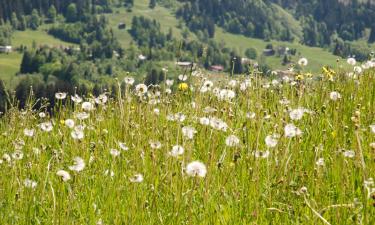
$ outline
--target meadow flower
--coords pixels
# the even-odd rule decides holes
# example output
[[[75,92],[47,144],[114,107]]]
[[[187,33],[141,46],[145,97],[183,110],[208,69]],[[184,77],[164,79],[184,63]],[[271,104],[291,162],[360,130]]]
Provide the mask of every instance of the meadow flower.
[[[225,141],[225,144],[229,147],[234,147],[239,145],[240,141],[240,140],[237,136],[233,135],[231,135],[227,137]]]
[[[202,177],[202,178],[206,176],[207,170],[205,165],[201,162],[197,161],[194,161],[190,163],[186,166],[186,174],[189,176],[194,177],[199,176],[197,177]]]
[[[141,96],[147,93],[148,89],[148,87],[144,84],[137,84],[135,88],[137,95]]]
[[[251,81],[252,80],[249,79],[245,80],[246,81],[240,83],[240,90],[243,91],[247,90],[251,85]]]
[[[28,188],[35,189],[37,186],[37,182],[33,180],[27,178],[27,179],[24,180],[24,186]]]
[[[11,163],[11,156],[9,154],[5,153],[4,153],[2,157],[2,161],[3,160],[9,163],[10,161]]]
[[[159,141],[150,141],[149,143],[151,148],[154,149],[160,149],[162,145],[161,144]]]
[[[256,158],[268,158],[270,154],[271,153],[267,150],[268,151],[254,151],[253,154]]]
[[[187,91],[189,87],[187,83],[181,83],[178,85],[178,89],[181,91]]]
[[[46,116],[47,115],[43,112],[41,112],[38,114],[40,118],[45,118]]]
[[[79,120],[84,120],[89,118],[90,116],[91,115],[85,112],[80,112],[75,114],[75,118]]]
[[[84,132],[82,130],[78,129],[73,129],[75,130],[71,131],[71,137],[76,140],[80,140],[84,138]]]
[[[18,150],[17,150],[13,153],[12,154],[12,158],[16,160],[20,160],[23,159],[23,158],[24,155],[22,151]]]
[[[203,111],[205,113],[213,113],[217,111],[218,110],[209,106],[208,106],[204,108]]]
[[[43,123],[42,123],[39,125],[42,130],[46,132],[51,132],[53,130],[53,126],[51,122],[45,122]]]
[[[185,138],[189,139],[193,139],[194,135],[195,134],[197,133],[196,129],[194,127],[190,126],[186,126],[182,128],[182,133]]]
[[[135,81],[133,77],[125,77],[124,80],[125,84],[130,85],[130,86],[134,84]]]
[[[354,158],[355,156],[355,152],[352,150],[348,150],[343,152],[344,157],[349,158]]]
[[[288,99],[284,98],[282,99],[278,102],[282,105],[289,105],[290,103],[290,101]]]
[[[169,88],[166,88],[165,91],[166,94],[171,94],[172,92],[173,91]]]
[[[71,166],[69,166],[69,169],[73,171],[79,172],[83,170],[85,168],[85,164],[84,160],[80,157],[75,157],[74,160],[74,164]]]
[[[208,92],[206,91],[210,91],[213,86],[213,82],[209,80],[206,80],[203,84],[201,88],[200,87],[200,92],[203,93]]]
[[[142,174],[136,174],[128,180],[130,180],[130,182],[135,183],[139,183],[143,182],[144,178]]]
[[[108,100],[108,98],[106,94],[102,94],[98,96],[98,97],[94,99],[96,104],[100,105],[104,105]]]
[[[94,105],[90,102],[83,102],[82,105],[82,109],[85,111],[90,111],[94,110]]]
[[[186,81],[188,78],[188,76],[183,74],[180,74],[178,77],[179,80],[182,81]]]
[[[298,120],[302,119],[303,115],[304,115],[305,109],[303,108],[299,108],[295,109],[291,111],[290,111],[289,115],[292,120]]]
[[[298,60],[298,64],[301,66],[307,66],[308,64],[308,60],[306,58],[302,58]]]
[[[73,102],[78,104],[82,102],[83,100],[79,95],[75,94],[74,96],[71,96],[71,99]]]
[[[231,80],[228,82],[228,86],[233,87],[231,88],[235,88],[237,85],[237,80]]]
[[[363,70],[362,67],[358,66],[355,66],[353,70],[356,74],[361,74]]]
[[[375,124],[369,126],[371,131],[371,132],[375,134]]]
[[[206,117],[201,117],[199,120],[200,124],[203,125],[209,125],[210,123],[210,119]]]
[[[65,126],[67,126],[67,127],[72,129],[73,127],[74,129],[75,124],[74,120],[70,119],[68,119],[64,121]]]
[[[125,143],[121,142],[118,143],[118,144],[121,150],[128,151],[129,149],[126,145]]]
[[[357,62],[355,58],[350,57],[350,58],[347,59],[347,63],[350,65],[355,66]]]
[[[33,137],[35,132],[35,130],[33,129],[29,129],[25,128],[24,131],[24,135],[28,137]]]
[[[256,115],[254,112],[247,112],[246,114],[246,118],[249,119],[254,119]]]
[[[325,164],[324,158],[320,158],[316,161],[316,165],[319,166],[324,166]]]
[[[185,121],[186,117],[183,113],[179,112],[175,114],[174,117],[176,121],[181,122]]]
[[[220,100],[224,100],[229,101],[233,99],[236,95],[234,91],[227,89],[221,89],[217,95],[218,99]]]
[[[67,171],[63,170],[58,170],[60,171],[57,171],[56,175],[62,178],[63,181],[65,182],[71,179],[71,177],[69,173]]]
[[[331,100],[336,101],[340,99],[341,99],[341,94],[335,91],[334,91],[330,93],[330,98]]]
[[[179,145],[175,145],[174,147],[173,145],[171,152],[170,150],[169,155],[174,156],[172,157],[177,157],[183,154],[184,153],[184,149],[183,147]]]
[[[116,149],[110,149],[110,154],[115,157],[118,157],[120,155],[120,151],[119,151]]]
[[[296,136],[300,136],[302,133],[302,131],[293,124],[287,124],[284,129],[285,136],[289,138],[295,137]]]
[[[213,118],[210,118],[210,125],[213,129],[217,130],[226,131],[228,127],[228,125],[223,121],[222,120],[215,117],[211,117]]]
[[[173,85],[174,81],[175,80],[167,79],[166,81],[166,85],[169,87],[171,87]]]
[[[279,135],[273,134],[274,135],[270,135],[266,136],[265,141],[266,145],[271,148],[276,147],[276,146],[278,143],[278,141]]]
[[[59,92],[57,93],[55,93],[55,98],[61,100],[65,99],[67,97],[67,93]]]

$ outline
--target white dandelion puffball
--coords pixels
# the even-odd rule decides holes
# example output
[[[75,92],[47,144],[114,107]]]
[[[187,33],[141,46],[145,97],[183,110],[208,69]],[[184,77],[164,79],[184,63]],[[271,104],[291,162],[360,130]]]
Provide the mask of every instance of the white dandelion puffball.
[[[65,182],[71,179],[71,177],[69,173],[67,171],[63,170],[58,170],[60,171],[57,171],[56,175],[61,177],[64,182]]]
[[[183,154],[184,153],[184,149],[183,147],[179,145],[175,145],[174,147],[173,145],[171,152],[170,150],[169,155],[173,157],[177,157]]]
[[[94,105],[90,102],[83,102],[82,105],[82,109],[85,111],[90,111],[94,110]]]
[[[253,154],[256,158],[262,158],[264,159],[269,157],[270,153],[268,150],[266,151],[254,151]]]
[[[201,117],[199,120],[199,121],[201,125],[205,125],[206,126],[210,124],[210,122],[209,118],[205,117]]]
[[[135,183],[139,183],[143,182],[144,178],[142,174],[136,174],[128,180],[130,180],[130,182]]]
[[[324,166],[325,164],[324,158],[320,158],[316,161],[316,165],[319,166]]]
[[[37,182],[33,180],[27,178],[27,179],[24,180],[24,186],[28,188],[35,189],[37,186]]]
[[[363,71],[362,67],[358,66],[355,66],[353,70],[356,74],[361,74]]]
[[[357,62],[355,58],[350,57],[350,58],[347,59],[347,63],[350,65],[355,66]]]
[[[75,118],[77,118],[79,120],[84,120],[89,118],[90,116],[91,115],[85,112],[79,112],[81,113],[77,113],[75,114]]]
[[[276,147],[276,146],[278,143],[278,137],[280,136],[273,134],[275,135],[270,135],[266,136],[265,141],[266,145],[271,148]]]
[[[59,92],[57,93],[55,93],[55,98],[59,100],[62,100],[66,98],[67,97],[67,93]]]
[[[42,130],[46,132],[51,132],[53,130],[53,126],[51,122],[45,122],[43,123],[42,123],[39,125]]]
[[[20,160],[23,159],[23,158],[24,155],[22,151],[18,150],[17,150],[13,153],[12,154],[12,158],[16,160]]]
[[[74,129],[75,124],[74,120],[70,119],[66,119],[68,120],[65,120],[64,124],[66,125],[64,126],[68,126],[67,127],[72,129],[73,127]]]
[[[120,151],[119,151],[116,149],[110,149],[110,154],[114,157],[118,157],[120,155]]]
[[[291,110],[289,114],[290,118],[293,120],[301,120],[304,114],[305,110],[306,109],[300,108],[292,110]]]
[[[129,149],[126,145],[125,143],[121,142],[118,143],[118,144],[121,150],[126,151],[130,150]]]
[[[229,147],[234,147],[239,145],[240,141],[240,140],[237,136],[233,135],[231,135],[227,137],[225,141],[225,144]]]
[[[74,164],[71,166],[69,166],[69,169],[73,171],[79,172],[83,170],[85,168],[85,164],[84,160],[80,157],[75,157],[74,160]]]
[[[334,101],[336,101],[340,99],[341,99],[341,94],[338,92],[334,91],[330,93],[330,99]]]
[[[375,134],[375,124],[373,124],[369,126],[371,131],[371,132]]]
[[[144,84],[138,84],[135,89],[137,94],[141,96],[142,95],[146,94],[148,90],[148,87]]]
[[[125,76],[124,81],[127,85],[133,85],[135,81],[133,77],[126,77]]]
[[[301,66],[307,66],[308,64],[308,60],[306,58],[302,58],[298,60],[298,64]]]
[[[25,128],[24,131],[24,135],[28,137],[33,137],[35,132],[35,130],[33,129],[29,129]]]
[[[194,161],[190,163],[186,166],[186,173],[188,176],[195,177],[202,177],[202,178],[206,176],[207,170],[205,165],[201,162],[197,161]]]
[[[182,133],[185,138],[190,139],[190,140],[194,138],[194,134],[198,133],[197,132],[194,127],[190,126],[186,126],[182,128]]]
[[[182,74],[178,76],[178,79],[181,81],[185,81],[189,78],[187,77],[189,76]]]
[[[150,141],[149,143],[151,148],[154,149],[160,149],[162,145],[161,142],[157,141]]]
[[[73,96],[71,96],[71,100],[75,103],[77,103],[77,104],[82,102],[83,100],[81,97],[76,94]]]
[[[302,133],[302,131],[293,124],[287,124],[284,129],[285,136],[289,138],[295,137],[296,136],[300,136]]]
[[[167,79],[166,81],[166,85],[169,87],[171,87],[173,85],[174,81],[175,80]]]
[[[78,129],[74,129],[71,133],[71,137],[76,140],[82,140],[84,137],[84,132],[82,130]]]
[[[348,150],[343,152],[344,157],[349,158],[354,158],[355,156],[355,152],[352,150]]]

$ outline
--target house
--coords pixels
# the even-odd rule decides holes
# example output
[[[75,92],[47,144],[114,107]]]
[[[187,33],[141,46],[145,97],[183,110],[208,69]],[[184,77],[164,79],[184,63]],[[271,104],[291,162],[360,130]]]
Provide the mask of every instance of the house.
[[[124,23],[119,23],[118,25],[118,29],[125,29],[126,28],[126,24]]]
[[[264,49],[263,51],[263,55],[268,56],[273,56],[275,54],[275,50],[273,49]]]
[[[220,65],[214,65],[210,66],[209,70],[215,72],[220,72],[224,71],[224,66]]]
[[[194,63],[192,62],[176,62],[176,65],[182,68],[185,68],[186,69],[194,67]]]
[[[247,58],[241,58],[241,63],[242,65],[246,65],[257,66],[258,65],[257,61]]]
[[[12,46],[0,46],[0,53],[11,53],[13,49],[12,50]]]

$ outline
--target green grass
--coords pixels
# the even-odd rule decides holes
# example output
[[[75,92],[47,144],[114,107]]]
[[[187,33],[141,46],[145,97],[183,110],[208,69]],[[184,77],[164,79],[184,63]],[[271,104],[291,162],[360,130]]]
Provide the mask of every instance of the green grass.
[[[19,67],[22,59],[22,55],[16,52],[12,52],[14,53],[6,54],[0,54],[0,79],[4,81],[6,81],[5,82],[7,86],[11,85],[15,74],[19,71]]]
[[[260,39],[249,38],[242,35],[236,35],[226,32],[220,28],[216,28],[216,36],[215,38],[219,41],[225,42],[227,46],[237,49],[240,54],[244,54],[245,50],[251,47],[256,49],[259,57],[262,53],[267,44],[271,43],[275,46],[286,46],[290,48],[295,48],[300,55],[301,56],[295,56],[291,59],[296,63],[300,57],[306,57],[309,61],[309,70],[316,73],[321,71],[321,67],[325,65],[336,65],[336,60],[341,57],[336,56],[324,49],[315,47],[310,47],[302,45],[297,43],[293,43],[277,41],[266,42]],[[288,66],[281,66],[282,57],[270,56],[272,57],[265,57],[268,64],[274,69],[278,69],[279,68],[284,69]]]
[[[126,100],[112,99],[89,112],[90,118],[82,120],[76,119],[77,113],[84,112],[80,103],[73,108],[56,106],[54,117],[39,118],[38,111],[11,109],[0,121],[0,155],[2,159],[0,167],[4,174],[0,178],[0,199],[2,224],[94,224],[100,221],[104,224],[321,224],[370,224],[375,224],[374,199],[368,198],[368,192],[362,184],[375,175],[374,150],[375,135],[368,126],[375,123],[375,70],[360,75],[359,80],[348,79],[342,74],[335,77],[335,81],[308,79],[294,85],[287,83],[267,88],[263,85],[271,81],[253,77],[247,91],[241,91],[238,85],[230,89],[237,94],[231,101],[220,100],[214,92],[199,93],[200,87],[207,75],[192,78],[188,81],[195,91],[179,91],[173,88],[173,94],[154,98],[152,94],[140,100],[132,87],[125,90]],[[208,168],[204,177],[192,177],[185,167],[196,159]],[[202,117],[221,119],[228,125],[227,131],[199,123]],[[287,137],[284,129],[287,124],[293,124],[303,131],[300,136]],[[309,109],[300,120],[293,120],[288,113],[299,106]],[[71,170],[75,157],[81,157],[85,165],[80,172]],[[172,157],[169,153],[174,145],[181,145],[186,150],[178,157]],[[278,133],[276,147],[267,146],[265,142],[266,136]],[[191,139],[183,134],[183,127],[191,126],[197,131]],[[86,128],[70,128],[63,123],[68,119],[73,119],[76,125],[82,125]],[[72,176],[70,180],[65,181],[56,173],[63,169]],[[50,132],[43,131],[39,125],[45,122],[52,122],[53,126]],[[166,118],[181,112],[186,120],[171,121]],[[227,86],[227,80],[221,80],[212,87],[221,90]],[[341,93],[341,99],[334,101],[329,97],[332,90]],[[75,140],[72,135],[73,130],[84,133],[82,140]],[[145,179],[138,183],[132,182],[135,174],[142,174]],[[233,134],[239,139],[228,145],[226,139]],[[352,158],[345,157],[343,153],[352,149],[356,155]],[[159,141],[162,146],[154,150],[149,143]],[[30,137],[24,135],[25,128],[34,130],[34,134]],[[149,99],[161,99],[159,104],[149,104]],[[121,150],[119,142],[125,143],[129,150]],[[269,156],[259,157],[260,152],[268,152]],[[110,155],[116,149],[121,153],[117,156]],[[208,106],[217,110],[205,113]],[[287,105],[280,103],[286,99],[291,102]],[[244,82],[243,78],[238,78],[239,83]]]
[[[166,33],[172,27],[173,35],[178,38],[181,38],[181,29],[178,28],[178,21],[175,16],[171,10],[158,5],[153,9],[148,8],[149,2],[148,0],[138,0],[134,2],[134,6],[131,12],[127,12],[127,10],[123,7],[114,9],[114,13],[106,15],[109,20],[110,26],[113,28],[115,35],[123,46],[127,47],[133,40],[129,32],[131,28],[131,24],[133,16],[143,16],[150,19],[154,19],[160,23],[162,31]],[[118,29],[118,23],[125,23],[127,27],[123,30]]]

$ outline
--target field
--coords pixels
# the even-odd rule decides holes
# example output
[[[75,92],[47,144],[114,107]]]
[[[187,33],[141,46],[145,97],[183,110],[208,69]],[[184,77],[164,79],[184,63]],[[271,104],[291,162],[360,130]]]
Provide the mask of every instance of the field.
[[[17,31],[13,34],[12,45],[15,49],[22,45],[31,48],[34,42],[37,46],[46,44],[49,45],[57,47],[61,45],[66,46],[72,45],[72,44],[64,42],[53,37],[47,34],[44,30],[46,26],[42,26],[39,30],[34,31],[30,30],[24,31]],[[6,54],[0,54],[0,79],[4,80],[7,85],[8,86],[13,88],[17,82],[18,79],[15,76],[19,70],[22,58],[22,53],[14,52],[8,55]]]
[[[272,80],[264,79],[254,74],[250,77],[238,77],[234,80],[221,79],[212,83],[205,74],[197,72],[186,81],[174,80],[173,84],[169,81],[158,88],[132,83],[130,78],[124,80],[123,90],[114,97],[104,93],[98,97],[84,97],[82,102],[63,93],[57,93],[54,114],[47,113],[45,109],[34,111],[28,106],[23,112],[12,108],[0,121],[0,167],[5,173],[0,179],[0,200],[2,224],[375,224],[375,185],[372,178],[375,172],[375,70],[369,69],[354,77],[341,73],[304,77],[297,80],[283,78]]]

